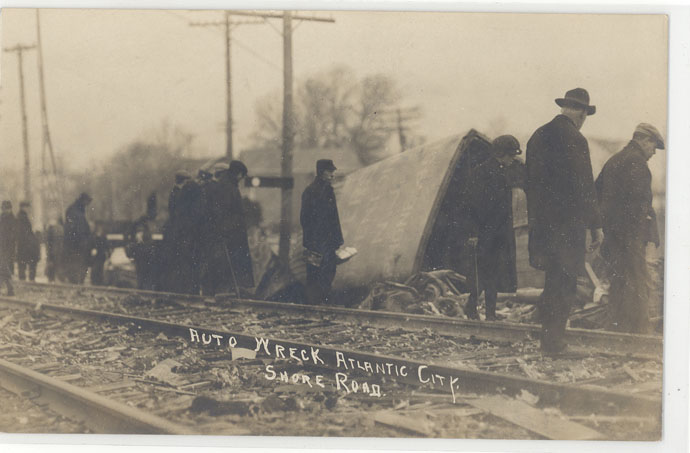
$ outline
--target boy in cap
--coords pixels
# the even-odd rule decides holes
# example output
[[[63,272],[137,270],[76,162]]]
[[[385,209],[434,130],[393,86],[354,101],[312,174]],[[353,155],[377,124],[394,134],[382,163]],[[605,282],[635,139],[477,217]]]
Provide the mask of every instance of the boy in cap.
[[[8,200],[4,200],[1,206],[2,211],[0,215],[0,286],[4,283],[7,287],[7,296],[14,296],[13,287],[11,281],[12,277],[13,265],[16,247],[15,223],[16,223],[14,215],[12,213],[12,203]]]
[[[512,188],[507,173],[508,168],[516,164],[522,166],[514,157],[522,153],[518,139],[510,135],[504,135],[496,138],[491,144],[491,156],[472,170],[459,204],[457,220],[461,225],[462,237],[469,237],[467,242],[473,260],[470,295],[464,313],[471,319],[479,319],[477,308],[477,300],[482,291],[485,291],[486,311],[486,320],[497,321],[496,310],[497,293],[499,286],[507,290],[515,290],[516,283],[515,243],[512,216]]]
[[[316,176],[314,181],[303,191],[300,217],[300,221],[303,231],[303,245],[307,262],[306,291],[307,303],[314,305],[325,304],[328,299],[331,287],[336,271],[336,257],[335,252],[344,242],[340,224],[335,195],[331,184],[334,178],[335,166],[331,159],[321,159],[316,162]]]
[[[610,329],[632,333],[648,333],[649,326],[648,307],[648,276],[646,260],[646,245],[650,242],[659,247],[659,240],[655,212],[652,206],[651,173],[646,162],[655,154],[655,149],[664,149],[664,141],[658,130],[650,124],[642,123],[636,127],[632,139],[624,148],[609,159],[604,166],[596,182],[597,193],[600,201],[605,239],[600,253],[610,266],[610,301],[609,305]]]

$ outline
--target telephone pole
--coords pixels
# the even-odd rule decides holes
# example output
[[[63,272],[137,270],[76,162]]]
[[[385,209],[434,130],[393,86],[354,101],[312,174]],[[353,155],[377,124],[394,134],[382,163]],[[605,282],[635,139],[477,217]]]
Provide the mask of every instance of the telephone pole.
[[[263,21],[231,21],[232,11],[224,11],[224,21],[220,22],[195,22],[188,24],[191,26],[219,26],[224,27],[225,35],[225,51],[226,73],[226,157],[232,161],[234,155],[233,150],[233,132],[232,109],[232,88],[231,65],[231,40],[232,28],[244,24],[263,24]]]
[[[40,14],[39,9],[36,10],[37,44],[38,68],[41,109],[42,131],[42,186],[41,194],[42,216],[42,221],[45,225],[48,220],[48,205],[50,204],[53,208],[58,207],[60,217],[64,211],[64,202],[62,186],[62,181],[58,176],[56,161],[49,127],[45,86],[40,20]],[[50,159],[52,171],[52,180],[46,167],[46,151],[48,152]]]
[[[292,178],[292,163],[294,136],[293,89],[292,42],[292,20],[334,23],[334,19],[295,14],[289,11],[283,11],[282,14],[264,12],[226,11],[226,22],[230,16],[256,17],[266,19],[283,19],[283,34],[284,92],[282,145],[281,178]],[[279,262],[283,268],[287,269],[289,265],[290,243],[292,220],[292,186],[286,185],[281,187],[281,217],[279,247]],[[220,25],[216,23],[210,25]]]
[[[16,52],[18,57],[19,78],[20,88],[20,105],[22,113],[22,127],[24,154],[24,200],[31,201],[30,161],[28,137],[28,130],[25,97],[24,85],[23,64],[23,52],[34,49],[36,45],[23,45],[19,44],[15,46],[3,49],[7,52]],[[33,204],[29,209],[33,210]]]

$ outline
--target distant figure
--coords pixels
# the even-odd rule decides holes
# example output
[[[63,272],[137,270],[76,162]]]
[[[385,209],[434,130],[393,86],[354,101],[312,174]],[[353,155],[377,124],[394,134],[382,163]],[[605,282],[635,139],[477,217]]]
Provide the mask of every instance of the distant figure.
[[[592,237],[592,246],[596,247],[601,239],[601,221],[594,186],[590,156],[587,140],[579,131],[588,115],[595,114],[596,107],[589,104],[589,94],[581,87],[567,92],[564,98],[554,100],[561,108],[561,114],[545,125],[536,130],[528,142],[526,151],[528,220],[529,224],[529,257],[531,266],[545,271],[545,287],[541,296],[540,313],[542,324],[541,349],[548,354],[556,354],[563,351],[567,346],[564,340],[565,329],[571,305],[576,297],[577,276],[584,273],[586,241],[586,228],[590,229]]]
[[[31,206],[27,200],[20,203],[20,210],[18,211],[16,220],[17,254],[18,276],[20,280],[26,280],[26,271],[28,266],[30,281],[35,281],[37,264],[40,259],[40,246],[39,241],[34,232],[32,226],[27,210]]]
[[[132,240],[125,248],[126,255],[134,261],[138,289],[149,290],[158,290],[157,279],[157,271],[158,267],[156,250],[156,246],[153,240],[149,223],[150,221],[147,216],[141,216],[133,225],[130,235]]]
[[[253,288],[254,284],[251,255],[249,249],[245,216],[241,194],[239,188],[239,183],[247,174],[247,167],[241,161],[232,161],[229,166],[217,166],[214,170],[215,181],[206,185],[206,216],[208,223],[205,227],[207,244],[205,248],[206,262],[206,275],[205,280],[208,294],[227,293],[234,293]]]
[[[471,319],[479,319],[477,308],[477,300],[482,291],[485,291],[486,311],[486,320],[497,321],[496,306],[499,278],[509,279],[512,286],[516,286],[515,234],[513,228],[512,205],[512,186],[507,173],[509,167],[523,165],[514,157],[522,152],[518,140],[510,135],[502,135],[493,141],[490,152],[491,156],[471,171],[460,200],[457,217],[463,232],[462,237],[469,237],[468,244],[474,263],[468,284],[471,288],[469,299],[465,307],[465,314]]]
[[[166,242],[171,253],[170,271],[168,277],[170,281],[169,290],[175,292],[193,294],[199,294],[200,286],[199,280],[200,242],[199,237],[203,206],[201,189],[197,181],[193,180],[190,174],[185,171],[179,171],[176,176],[176,184],[170,199],[174,198],[174,204],[171,204],[169,213],[170,217]]]
[[[86,217],[86,208],[93,199],[87,194],[83,192],[76,201],[68,207],[65,217],[63,248],[63,264],[66,278],[71,283],[83,284],[89,264],[89,250],[88,245],[91,233],[89,225]]]
[[[62,279],[61,274],[60,263],[63,252],[64,231],[62,218],[58,218],[57,220],[51,220],[46,231],[46,263],[45,274],[49,281],[50,282],[54,282],[57,278]]]
[[[16,236],[15,232],[16,226],[16,221],[12,211],[12,205],[10,201],[6,200],[1,203],[0,226],[0,286],[7,285],[7,296],[13,296],[14,292],[13,287],[11,282],[12,278],[13,263],[16,249]]]
[[[605,238],[601,250],[602,256],[610,266],[610,326],[613,330],[639,334],[649,333],[649,326],[648,304],[649,300],[648,281],[649,280],[646,259],[646,245],[651,242],[659,247],[659,238],[655,212],[652,206],[651,173],[646,162],[655,154],[656,149],[664,149],[664,141],[658,130],[650,124],[642,123],[636,127],[632,139],[626,146],[607,161],[596,181],[596,186],[600,201]]]
[[[334,190],[331,184],[333,179],[336,168],[332,160],[324,159],[316,161],[316,176],[314,181],[303,191],[300,217],[300,221],[303,231],[303,245],[307,262],[306,291],[307,303],[314,305],[328,304],[332,283],[336,273],[336,250],[344,243]]]
[[[111,252],[107,239],[103,224],[100,222],[96,222],[94,233],[91,238],[89,246],[90,254],[90,260],[91,272],[90,277],[92,285],[100,286],[104,285],[104,265]]]

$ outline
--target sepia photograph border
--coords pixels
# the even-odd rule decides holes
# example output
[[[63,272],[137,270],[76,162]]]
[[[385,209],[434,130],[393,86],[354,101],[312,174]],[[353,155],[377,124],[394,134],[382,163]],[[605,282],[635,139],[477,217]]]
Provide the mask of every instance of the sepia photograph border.
[[[463,3],[456,1],[411,1],[303,0],[244,1],[142,0],[45,1],[0,0],[0,8],[18,7],[27,8],[224,9],[358,10],[407,11],[485,12],[489,13],[666,14],[669,18],[669,32],[668,129],[666,133],[669,152],[667,159],[667,180],[666,243],[663,384],[663,411],[662,442],[476,440],[472,439],[433,439],[262,437],[182,436],[0,434],[0,448],[4,451],[33,451],[37,449],[59,452],[93,451],[92,445],[98,445],[109,452],[113,446],[137,446],[136,451],[156,452],[161,451],[220,451],[217,447],[231,447],[229,451],[292,451],[299,450],[320,451],[421,451],[600,452],[635,452],[688,451],[688,380],[689,366],[688,343],[690,324],[690,187],[688,183],[690,171],[690,26],[690,6],[681,1],[673,5],[640,5],[610,0],[602,4],[579,2],[556,2],[534,1],[527,3],[478,1]]]

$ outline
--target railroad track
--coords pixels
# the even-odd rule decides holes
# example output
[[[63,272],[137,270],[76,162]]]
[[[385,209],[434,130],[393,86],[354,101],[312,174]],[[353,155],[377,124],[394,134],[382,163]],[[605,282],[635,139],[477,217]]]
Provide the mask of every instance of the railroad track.
[[[646,415],[646,424],[658,425],[660,420],[660,388],[656,389],[655,379],[648,380],[640,386],[625,389],[625,383],[617,390],[596,387],[597,378],[589,376],[577,385],[555,382],[552,375],[542,374],[545,368],[558,368],[558,361],[534,357],[537,353],[528,345],[522,348],[522,357],[515,357],[514,344],[502,345],[471,340],[465,344],[431,332],[411,334],[400,328],[362,326],[358,334],[375,331],[377,335],[359,337],[359,343],[343,341],[337,336],[353,336],[350,331],[321,312],[319,321],[305,320],[300,306],[293,317],[286,317],[286,311],[268,313],[270,305],[259,304],[264,311],[238,310],[238,304],[257,304],[245,300],[228,308],[221,303],[209,303],[201,298],[157,293],[65,286],[58,288],[63,294],[72,291],[70,306],[41,303],[41,313],[120,325],[138,326],[138,334],[162,333],[164,338],[184,341],[190,350],[201,350],[214,360],[225,360],[236,351],[257,349],[261,359],[282,362],[282,357],[276,357],[276,345],[283,346],[282,354],[289,358],[289,351],[319,351],[319,363],[300,360],[303,370],[296,373],[314,373],[322,368],[341,374],[348,379],[375,379],[369,384],[389,389],[390,395],[401,389],[389,387],[394,384],[406,386],[400,395],[414,394],[414,388],[435,376],[442,377],[429,390],[437,393],[432,399],[441,397],[438,393],[448,392],[445,402],[471,401],[478,395],[495,395],[500,392],[503,398],[526,394],[538,399],[540,405],[553,406],[571,414],[592,413],[615,421],[610,425],[619,425],[625,414],[633,413]],[[625,377],[631,375],[641,380],[649,363],[638,359],[633,359],[623,366]],[[34,291],[31,302],[3,297],[2,304],[26,311],[35,308],[39,298]],[[97,305],[106,305],[110,313],[73,306],[84,305],[89,295]],[[111,312],[124,306],[140,314],[147,312],[158,319]],[[444,341],[466,360],[448,360],[453,354],[444,354]],[[267,363],[261,362],[253,375],[268,375]],[[590,358],[572,355],[559,361],[579,362]],[[654,437],[657,427],[648,427],[642,435]],[[633,394],[641,388],[652,389],[652,395]],[[317,343],[305,343],[304,338],[327,338]],[[196,313],[196,322],[181,323],[180,317],[192,322],[190,310]],[[512,375],[483,371],[482,369],[510,371]],[[617,373],[602,378],[614,383]],[[235,343],[231,350],[226,344],[232,338]],[[387,336],[400,336],[400,341],[392,341]],[[429,351],[441,352],[435,359]],[[95,294],[119,295],[106,298]],[[456,379],[454,387],[447,384],[452,379]],[[519,375],[531,373],[537,378]]]
[[[328,306],[314,306],[245,299],[238,299],[226,294],[216,296],[215,301],[225,309],[245,309],[254,312],[277,313],[289,313],[307,319],[336,318],[340,321],[355,322],[364,326],[381,327],[397,327],[411,331],[423,331],[429,329],[440,335],[458,336],[490,341],[520,342],[538,338],[540,330],[538,325],[504,322],[489,322],[424,315],[352,309]],[[655,335],[641,335],[571,328],[566,330],[566,340],[570,346],[604,354],[639,357],[643,359],[660,360],[663,354],[663,338]],[[208,307],[209,298],[191,295],[109,287],[19,282],[17,286],[21,289],[23,294],[43,295],[45,290],[56,291],[68,297],[75,292],[85,292],[116,295],[134,295],[150,300],[161,298],[193,307]],[[147,307],[142,307],[142,313],[146,315],[153,314],[146,311]]]

